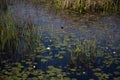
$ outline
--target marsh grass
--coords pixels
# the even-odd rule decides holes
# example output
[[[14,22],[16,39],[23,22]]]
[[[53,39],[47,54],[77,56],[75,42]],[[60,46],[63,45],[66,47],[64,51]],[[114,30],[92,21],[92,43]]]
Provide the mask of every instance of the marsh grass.
[[[51,5],[45,5],[48,6],[52,5],[52,7],[54,7],[59,10],[66,10],[70,13],[75,13],[79,14],[88,13],[97,13],[106,14],[110,13],[119,14],[120,12],[120,1],[118,0],[51,0],[53,1],[47,0],[33,0],[35,1],[31,0],[24,0],[30,2],[34,4],[37,4],[46,3]]]
[[[33,25],[31,21],[26,23],[21,26],[15,22],[13,18],[12,17],[11,13],[7,12],[5,15],[4,12],[0,14],[0,51],[2,52],[6,51],[5,52],[15,53],[13,52],[19,52],[20,54],[21,50],[21,48],[23,52],[30,51],[35,49],[39,47],[40,49],[41,45],[42,45],[42,47],[44,46],[40,43],[42,42],[40,42],[42,38],[42,30],[36,26]],[[23,47],[20,47],[21,46]]]
[[[42,36],[42,29],[37,27],[38,26],[35,26],[31,23],[33,22],[28,22],[28,23],[24,25],[24,28],[23,26],[21,32],[21,36],[22,40],[27,44],[25,46],[23,43],[24,47],[25,47],[29,50],[35,50],[35,52],[41,52],[44,47],[41,42],[43,34]],[[26,27],[26,28],[25,29],[25,27]]]
[[[84,64],[84,66],[89,67],[89,63],[96,63],[96,59],[101,56],[102,58],[103,54],[102,52],[98,52],[99,50],[97,48],[97,41],[95,40],[90,40],[84,39],[86,40],[81,40],[78,42],[77,42],[75,46],[77,47],[73,48],[72,47],[69,49],[70,53],[70,61],[71,59],[70,65],[73,66],[73,65],[76,66],[80,66]]]
[[[5,15],[3,14],[5,13],[1,13],[0,16],[0,43],[1,47],[0,45],[0,50],[6,50],[7,49],[11,51],[13,50],[13,51],[17,49],[18,43],[18,30],[14,22],[14,20],[12,20],[11,15],[9,13]]]
[[[112,12],[116,13],[120,11],[119,8],[120,8],[119,3],[120,5],[120,1],[118,0],[114,1],[116,0],[54,0],[55,5],[57,8],[68,9],[75,11],[79,12],[77,13],[91,12],[102,12],[107,13],[108,12]]]

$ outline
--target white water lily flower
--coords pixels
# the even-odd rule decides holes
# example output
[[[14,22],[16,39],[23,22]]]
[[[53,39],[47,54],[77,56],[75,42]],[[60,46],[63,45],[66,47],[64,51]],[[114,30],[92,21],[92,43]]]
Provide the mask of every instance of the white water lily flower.
[[[52,40],[49,41],[52,42]]]
[[[83,72],[83,74],[86,74],[86,72]]]
[[[50,50],[50,47],[45,48],[48,50]]]
[[[36,68],[35,64],[33,67],[34,68]]]
[[[105,48],[108,49],[108,47]]]
[[[114,50],[113,54],[117,53],[115,52]]]

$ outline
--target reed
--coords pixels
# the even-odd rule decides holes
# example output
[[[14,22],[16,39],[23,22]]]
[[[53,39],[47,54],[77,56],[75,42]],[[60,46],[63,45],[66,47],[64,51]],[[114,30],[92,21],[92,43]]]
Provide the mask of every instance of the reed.
[[[63,9],[67,9],[72,11],[73,12],[74,11],[78,13],[83,13],[88,12],[92,13],[90,12],[95,12],[100,13],[98,12],[105,13],[111,13],[109,12],[114,13],[119,13],[120,11],[120,4],[119,6],[120,2],[119,0],[53,0],[54,5],[55,3],[56,8]]]
[[[37,48],[38,46],[40,49],[41,45],[40,42],[42,38],[42,32],[41,28],[37,28],[39,27],[33,25],[32,21],[30,21],[22,25],[17,24],[11,16],[11,13],[8,11],[5,15],[4,12],[0,13],[0,52],[9,52],[7,53],[22,52],[20,51],[24,52],[33,50]],[[22,47],[22,51],[21,49]]]
[[[18,33],[17,28],[13,20],[12,19],[10,14],[9,13],[6,15],[3,14],[5,13],[1,13],[0,16],[0,43],[1,47],[0,45],[0,50],[14,50],[12,49],[16,50],[18,45]]]
[[[103,56],[103,53],[102,52],[98,52],[99,50],[97,48],[97,43],[96,39],[92,40],[88,40],[86,39],[84,40],[78,40],[80,41],[76,43],[76,48],[73,49],[72,47],[69,49],[70,53],[70,59],[71,63],[70,61],[70,66],[75,66],[73,65],[78,66],[82,66],[84,63],[84,66],[88,67],[90,66],[85,64],[92,63],[96,63],[96,59],[101,56]]]
[[[119,14],[120,12],[120,1],[118,0],[51,0],[53,1],[49,0],[24,0],[30,2],[34,4],[41,4],[46,3],[51,5],[45,5],[48,6],[52,5],[54,7],[58,9],[67,10],[72,13],[72,12],[77,13],[106,13],[104,14],[109,13]]]
[[[120,12],[120,0],[51,0],[53,1],[49,0],[25,0],[25,1],[35,4],[41,4],[45,3],[45,4],[47,3],[46,7],[47,5],[47,7],[51,7],[52,4],[52,8],[53,7],[59,10],[63,9],[61,10],[66,10],[70,13],[75,13],[79,14],[88,13],[93,13],[108,14],[118,14],[119,16]]]
[[[41,41],[42,37],[42,32],[40,28],[38,30],[38,27],[33,25],[31,21],[26,23],[21,26],[20,27],[18,23],[17,25],[11,16],[11,15],[8,11],[6,14],[2,13],[0,15],[0,56],[2,52],[9,53],[9,57],[12,59],[17,59],[18,56],[17,56],[20,52],[21,57],[23,58],[26,56],[24,55],[28,55],[33,51],[37,49],[35,48],[39,48],[39,51],[42,51],[44,46],[42,45],[40,41]],[[25,52],[26,54],[24,54]]]

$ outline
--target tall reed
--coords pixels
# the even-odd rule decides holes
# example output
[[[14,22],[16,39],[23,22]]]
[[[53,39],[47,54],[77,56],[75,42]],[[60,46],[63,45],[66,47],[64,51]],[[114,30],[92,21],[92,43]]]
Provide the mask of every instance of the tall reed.
[[[49,0],[24,0],[30,2],[34,4],[37,4],[46,3],[50,4],[58,9],[63,9],[61,10],[65,9],[69,11],[69,12],[82,13],[89,13],[87,12],[92,13],[101,13],[99,12],[104,13],[112,13],[119,14],[120,12],[120,0],[51,0],[53,1]]]
[[[5,16],[4,13],[1,13],[0,16],[0,43],[1,47],[0,45],[0,50],[6,50],[6,49],[10,50],[15,49],[13,50],[17,49],[18,43],[18,30],[15,24],[13,19],[12,19],[10,14],[8,12]]]
[[[87,63],[87,64],[90,63],[96,63],[96,59],[101,56],[103,56],[103,53],[102,52],[98,52],[99,50],[97,48],[97,43],[96,39],[92,40],[88,40],[87,39],[83,40],[80,40],[80,41],[76,43],[76,48],[73,49],[72,47],[69,49],[70,53],[70,61],[71,59],[70,65],[73,66],[71,65],[80,66]],[[86,64],[85,66],[87,66]]]
[[[120,12],[120,1],[118,0],[53,0],[56,7],[62,9],[69,9],[80,13],[89,12],[106,12],[104,13],[112,12],[116,12],[116,13]]]

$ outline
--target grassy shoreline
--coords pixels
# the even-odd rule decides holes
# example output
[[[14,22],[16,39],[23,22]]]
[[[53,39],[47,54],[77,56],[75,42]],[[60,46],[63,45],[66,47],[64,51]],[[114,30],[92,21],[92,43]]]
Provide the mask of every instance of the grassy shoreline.
[[[116,0],[97,0],[99,1],[93,0],[52,0],[54,1],[46,0],[33,0],[35,1],[31,0],[24,0],[29,2],[31,3],[37,5],[35,4],[39,5],[40,4],[44,4],[44,3],[48,5],[46,6],[53,7],[58,10],[66,10],[70,13],[81,14],[91,13],[95,14],[93,13],[102,14],[115,14],[119,15],[120,11],[120,1],[118,0],[114,1]]]

